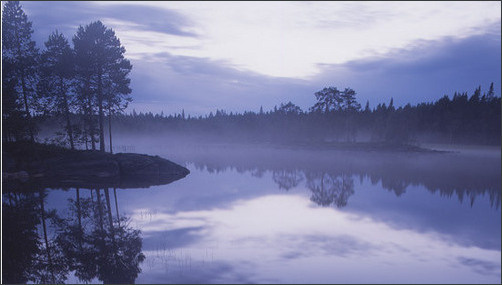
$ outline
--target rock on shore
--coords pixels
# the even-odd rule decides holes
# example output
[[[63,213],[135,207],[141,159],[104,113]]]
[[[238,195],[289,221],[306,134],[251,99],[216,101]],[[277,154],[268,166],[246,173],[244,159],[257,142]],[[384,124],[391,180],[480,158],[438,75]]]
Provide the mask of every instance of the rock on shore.
[[[98,151],[70,150],[50,145],[25,143],[5,143],[3,147],[2,159],[4,164],[3,175],[4,180],[23,179],[28,181],[32,184],[37,184],[44,187],[72,187],[91,188],[106,187],[129,188],[145,187],[166,184],[182,178],[189,174],[189,170],[182,166],[160,157],[133,153],[122,153],[112,154]],[[26,173],[29,175],[13,175],[16,173]]]

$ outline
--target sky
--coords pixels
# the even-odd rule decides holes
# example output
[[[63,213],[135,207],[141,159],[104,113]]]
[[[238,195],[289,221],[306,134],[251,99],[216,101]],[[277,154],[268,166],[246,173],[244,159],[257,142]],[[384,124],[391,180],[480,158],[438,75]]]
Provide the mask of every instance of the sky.
[[[133,68],[130,75],[133,101],[127,111],[148,112],[170,114],[184,110],[186,114],[203,115],[223,109],[229,112],[258,111],[262,105],[265,111],[290,101],[307,111],[315,102],[315,92],[329,86],[355,89],[358,101],[364,106],[368,100],[372,108],[393,98],[395,106],[435,101],[444,95],[452,96],[455,91],[472,93],[480,84],[484,93],[494,81],[496,95],[501,96],[501,5],[500,1],[422,2],[362,2],[258,1],[240,2],[112,1],[20,1],[33,26],[33,38],[41,49],[50,34],[57,29],[71,40],[79,26],[99,20],[114,31],[126,50],[125,57],[131,61]]]

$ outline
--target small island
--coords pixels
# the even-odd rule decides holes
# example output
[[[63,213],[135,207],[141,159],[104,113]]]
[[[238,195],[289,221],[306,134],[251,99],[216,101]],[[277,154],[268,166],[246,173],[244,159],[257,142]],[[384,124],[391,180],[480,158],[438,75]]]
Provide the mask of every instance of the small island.
[[[180,179],[189,174],[189,169],[161,157],[132,153],[119,153],[113,154],[99,151],[85,150],[72,150],[52,145],[28,142],[11,142],[3,144],[2,156],[3,160],[2,178],[6,182],[23,182],[50,188],[67,187],[98,188],[108,187],[127,188],[149,187],[150,186],[167,184]]]

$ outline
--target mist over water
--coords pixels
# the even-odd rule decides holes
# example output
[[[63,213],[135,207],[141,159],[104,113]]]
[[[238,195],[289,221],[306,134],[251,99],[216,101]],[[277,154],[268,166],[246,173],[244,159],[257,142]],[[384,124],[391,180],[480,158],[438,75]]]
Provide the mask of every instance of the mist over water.
[[[220,145],[211,147],[190,148],[191,152],[168,147],[164,152],[174,159],[188,164],[192,177],[180,182],[180,191],[189,191],[189,197],[181,198],[172,207],[181,209],[164,217],[160,208],[150,217],[153,221],[166,220],[176,225],[165,225],[163,229],[186,230],[187,237],[199,239],[177,250],[190,252],[191,257],[205,264],[205,254],[197,255],[197,249],[202,246],[218,252],[219,261],[225,261],[228,268],[210,279],[216,282],[328,282],[411,282],[460,282],[498,280],[500,276],[500,154],[496,152],[484,156],[480,153],[422,154],[371,153],[269,149],[261,147]],[[184,275],[182,266],[176,274],[182,274],[177,281],[184,282],[194,281],[192,273]],[[190,178],[194,180],[200,180],[199,186],[190,183]],[[418,267],[423,274],[416,274]],[[366,274],[357,274],[362,269]]]

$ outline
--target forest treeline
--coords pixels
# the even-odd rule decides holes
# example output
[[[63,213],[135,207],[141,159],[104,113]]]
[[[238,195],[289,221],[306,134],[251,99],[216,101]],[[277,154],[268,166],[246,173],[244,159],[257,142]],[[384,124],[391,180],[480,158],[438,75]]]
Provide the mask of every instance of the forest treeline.
[[[219,110],[206,116],[190,117],[183,113],[166,116],[164,114],[140,113],[123,114],[115,118],[117,131],[132,133],[154,133],[169,132],[200,139],[207,139],[255,142],[323,142],[327,141],[344,142],[381,142],[395,144],[422,142],[500,144],[501,132],[501,98],[494,95],[494,87],[492,82],[487,92],[483,92],[479,85],[469,97],[467,92],[455,92],[452,98],[446,95],[434,102],[413,105],[395,108],[392,98],[388,104],[382,103],[373,108],[369,107],[368,101],[363,109],[356,100],[356,92],[349,88],[341,91],[334,87],[325,88],[315,94],[317,101],[308,111],[304,111],[292,102],[284,103],[270,111],[235,113]]]
[[[39,51],[31,37],[33,32],[31,23],[17,1],[6,1],[2,14],[2,111],[2,141],[41,140],[43,136],[37,137],[37,129],[51,129],[50,140],[72,148],[98,149],[104,151],[107,142],[112,152],[112,121],[114,133],[129,134],[174,134],[202,141],[273,142],[287,143],[350,142],[382,142],[390,144],[406,144],[422,142],[501,144],[501,98],[495,95],[493,82],[485,93],[479,85],[472,94],[457,91],[451,98],[446,95],[434,102],[395,107],[392,98],[388,104],[382,103],[371,109],[368,101],[363,108],[357,100],[355,90],[348,88],[343,90],[330,86],[315,93],[315,104],[305,111],[290,101],[267,111],[236,113],[218,110],[205,116],[192,117],[183,113],[170,115],[147,113],[123,113],[132,99],[129,76],[132,66],[124,56],[125,50],[113,31],[98,21],[79,27],[72,39],[73,48],[63,35],[57,31],[50,35],[43,51]]]

